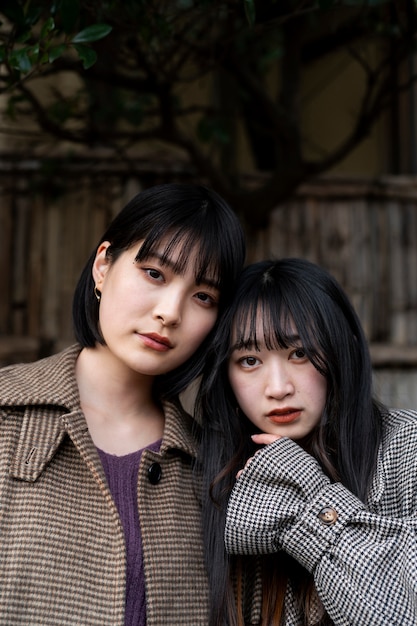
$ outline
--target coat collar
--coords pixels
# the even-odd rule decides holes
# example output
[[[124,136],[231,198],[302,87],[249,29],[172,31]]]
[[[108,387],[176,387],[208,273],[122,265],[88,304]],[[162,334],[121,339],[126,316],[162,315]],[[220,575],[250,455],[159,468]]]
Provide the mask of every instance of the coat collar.
[[[59,406],[68,412],[78,408],[80,404],[78,389],[74,373],[76,360],[82,348],[76,344],[57,354],[31,363],[15,365],[4,368],[0,371],[1,406],[25,407],[30,405],[45,406]]]
[[[171,449],[180,449],[191,457],[196,459],[198,448],[198,444],[196,436],[196,431],[199,427],[190,415],[178,405],[170,402],[163,402],[163,408],[165,416],[165,425],[163,439],[160,450],[161,454],[164,454]]]
[[[22,480],[35,481],[53,457],[67,435],[69,436],[87,462],[91,461],[92,469],[97,459],[95,447],[89,435],[85,419],[80,407],[79,393],[74,373],[76,360],[81,349],[80,345],[74,345],[60,353],[33,363],[9,366],[0,371],[0,386],[1,390],[0,411],[11,407],[22,410],[22,424],[16,449],[10,470],[14,477]],[[197,442],[193,435],[195,424],[192,418],[177,404],[164,401],[165,427],[160,452],[163,456],[173,449],[180,450],[193,459],[197,453]]]

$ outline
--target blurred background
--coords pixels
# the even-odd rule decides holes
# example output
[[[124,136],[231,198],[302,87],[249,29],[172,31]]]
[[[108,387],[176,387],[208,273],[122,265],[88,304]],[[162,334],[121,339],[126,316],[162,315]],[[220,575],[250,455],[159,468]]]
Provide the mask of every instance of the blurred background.
[[[417,8],[414,0],[152,0],[25,0],[1,0],[0,17],[0,365],[30,360],[51,354],[72,343],[71,308],[73,290],[81,270],[108,222],[136,192],[160,182],[199,182],[214,188],[231,204],[244,224],[248,245],[248,262],[268,257],[301,256],[321,264],[340,281],[358,311],[370,343],[378,396],[391,406],[417,408],[417,59],[416,52]]]

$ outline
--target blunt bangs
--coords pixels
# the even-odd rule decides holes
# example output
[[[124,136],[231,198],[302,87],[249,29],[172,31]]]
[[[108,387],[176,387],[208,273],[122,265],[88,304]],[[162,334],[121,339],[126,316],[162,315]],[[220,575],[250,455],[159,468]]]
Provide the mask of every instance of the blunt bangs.
[[[187,230],[183,228],[173,233],[169,233],[155,236],[153,232],[150,233],[141,246],[135,258],[136,261],[143,261],[154,254],[157,250],[160,255],[161,236],[164,244],[161,260],[162,264],[171,264],[173,265],[174,271],[180,274],[184,273],[187,269],[189,262],[193,263],[194,274],[197,285],[205,281],[211,283],[220,289],[221,283],[223,259],[219,257],[217,249],[213,255],[213,248],[207,240],[205,235],[196,231],[191,227]],[[174,263],[172,263],[172,256],[174,252],[178,252]],[[192,255],[193,251],[197,254]]]
[[[263,345],[269,350],[286,349],[293,346],[302,346],[309,359],[322,375],[328,376],[327,357],[329,346],[325,330],[326,324],[321,315],[320,303],[317,302],[317,290],[312,286],[308,275],[295,275],[292,265],[287,269],[285,259],[274,262],[260,262],[244,270],[241,286],[237,296],[233,318],[233,348],[251,347],[257,350]]]
[[[161,242],[164,246],[162,254],[162,263],[170,263],[173,252],[178,253],[173,269],[182,274],[192,260],[196,284],[207,282],[217,287],[220,291],[220,300],[222,304],[229,300],[245,257],[245,246],[243,232],[236,216],[224,201],[212,191],[198,186],[198,202],[189,198],[185,202],[182,198],[177,207],[170,206],[166,216],[159,215],[147,233],[136,257],[136,261],[142,261],[156,253],[157,249],[160,255]]]
[[[269,350],[274,350],[286,348],[290,345],[294,337],[294,325],[289,317],[288,312],[282,305],[282,301],[274,302],[278,298],[270,297],[276,294],[268,294],[263,296],[254,293],[254,299],[249,302],[241,302],[235,314],[233,325],[234,347],[238,349],[251,347],[258,351],[264,346]]]

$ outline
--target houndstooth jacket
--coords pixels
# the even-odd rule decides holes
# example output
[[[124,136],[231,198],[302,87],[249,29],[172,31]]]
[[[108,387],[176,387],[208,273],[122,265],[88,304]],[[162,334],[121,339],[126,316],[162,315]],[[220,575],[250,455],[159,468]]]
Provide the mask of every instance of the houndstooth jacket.
[[[75,346],[59,354],[31,364],[12,366],[0,370],[0,625],[85,626],[120,626],[124,625],[125,579],[125,549],[123,529],[108,487],[96,449],[89,435],[80,404],[74,373],[75,362],[81,347]],[[192,473],[191,461],[196,452],[196,444],[191,435],[191,417],[168,404],[165,408],[166,426],[160,452],[144,451],[139,469],[138,492],[146,587],[148,626],[207,626],[208,594],[200,526],[201,513]]]
[[[283,549],[313,573],[316,587],[323,604],[336,626],[417,626],[417,412],[394,409],[384,420],[383,438],[379,451],[376,469],[366,506],[340,484],[331,484],[315,460],[291,440],[283,438],[267,446],[255,456],[237,481],[229,501],[225,534],[226,547],[230,553],[241,554],[274,553]],[[286,602],[286,626],[298,626],[302,623],[288,591]]]

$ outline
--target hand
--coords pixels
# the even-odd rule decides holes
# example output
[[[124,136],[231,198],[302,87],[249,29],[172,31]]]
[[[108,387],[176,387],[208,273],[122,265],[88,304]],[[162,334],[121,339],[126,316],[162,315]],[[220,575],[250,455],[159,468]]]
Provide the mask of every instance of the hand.
[[[281,436],[277,435],[270,434],[264,433],[258,433],[260,434],[255,434],[250,437],[254,442],[259,445],[267,445],[281,438]],[[250,463],[253,460],[254,456],[248,458],[243,469],[239,470],[236,476],[237,480],[241,475],[244,470]]]
[[[286,438],[280,438],[273,435],[260,434],[255,436],[256,443],[272,443],[259,451],[248,461],[240,478],[236,483],[229,500],[225,532],[226,550],[233,554],[253,554],[272,553],[286,547],[286,538],[293,524],[297,522],[310,501],[330,483],[329,478],[324,474],[317,461],[294,442]],[[271,437],[275,437],[275,441],[271,442]]]

